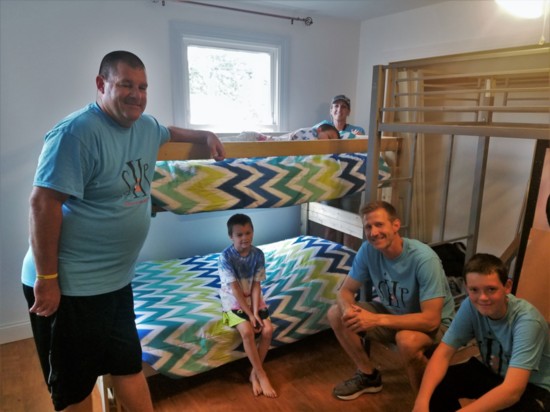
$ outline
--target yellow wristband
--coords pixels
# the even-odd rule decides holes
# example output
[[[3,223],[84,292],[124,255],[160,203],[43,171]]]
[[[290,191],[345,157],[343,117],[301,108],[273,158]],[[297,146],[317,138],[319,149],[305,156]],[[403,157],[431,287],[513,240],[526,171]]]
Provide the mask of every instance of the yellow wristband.
[[[47,280],[54,279],[58,278],[58,273],[53,273],[55,274],[45,275],[36,275],[36,278],[42,280]]]

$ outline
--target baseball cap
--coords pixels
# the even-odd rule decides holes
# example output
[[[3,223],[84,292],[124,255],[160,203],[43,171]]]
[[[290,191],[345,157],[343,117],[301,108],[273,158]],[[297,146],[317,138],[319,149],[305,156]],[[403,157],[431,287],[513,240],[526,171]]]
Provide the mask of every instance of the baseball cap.
[[[332,104],[336,103],[338,101],[342,101],[347,105],[349,109],[351,109],[351,105],[350,100],[347,96],[343,95],[336,95],[332,100]]]

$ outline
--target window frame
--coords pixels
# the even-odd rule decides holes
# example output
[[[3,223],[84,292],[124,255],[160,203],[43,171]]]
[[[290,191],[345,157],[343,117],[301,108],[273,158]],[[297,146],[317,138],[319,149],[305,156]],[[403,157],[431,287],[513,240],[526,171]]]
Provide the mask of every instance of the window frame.
[[[287,130],[288,115],[287,111],[288,55],[289,43],[288,38],[281,36],[224,28],[201,26],[180,22],[171,21],[170,26],[170,44],[172,60],[173,110],[174,124],[180,127],[198,129],[210,129],[213,125],[190,124],[190,105],[189,76],[186,50],[189,45],[205,46],[248,51],[258,51],[267,52],[272,55],[272,86],[271,97],[274,123],[269,130],[259,130],[277,132]]]

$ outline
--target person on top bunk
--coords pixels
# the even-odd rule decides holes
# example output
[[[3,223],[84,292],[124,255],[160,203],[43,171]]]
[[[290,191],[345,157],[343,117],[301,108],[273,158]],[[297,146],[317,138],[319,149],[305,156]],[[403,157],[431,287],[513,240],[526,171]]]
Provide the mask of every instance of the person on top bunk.
[[[314,126],[314,128],[325,124],[334,125],[338,131],[340,139],[353,139],[357,135],[366,135],[364,128],[347,123],[347,119],[351,111],[351,102],[349,98],[342,94],[334,97],[331,102],[330,113],[331,120],[324,120]],[[361,203],[361,193],[356,193],[342,198],[325,201],[321,203],[334,207],[354,213],[357,213]],[[346,246],[356,250],[361,246],[361,239],[358,239],[348,234],[342,233],[329,227],[325,227],[324,232],[324,237],[329,240],[342,243]]]
[[[341,139],[355,138],[356,135],[366,135],[365,131],[363,127],[358,126],[346,123],[351,111],[351,102],[349,98],[342,94],[334,97],[331,102],[330,113],[331,120],[324,120],[312,127],[316,128],[323,124],[329,124],[335,126],[339,133]]]
[[[506,265],[496,256],[481,253],[473,256],[465,266],[464,275],[468,296],[462,303],[452,323],[428,363],[414,407],[414,412],[443,412],[460,410],[493,411],[497,410],[534,412],[550,410],[550,342],[547,322],[537,309],[526,301],[511,294],[512,282],[508,277]],[[465,345],[472,339],[476,339],[481,355],[480,359],[473,357],[467,362],[450,366],[451,359],[460,347]],[[476,399],[461,410],[460,398]]]
[[[339,132],[333,125],[327,124],[323,124],[312,128],[301,128],[286,134],[275,136],[271,136],[256,132],[243,132],[239,135],[237,140],[248,141],[292,141],[301,140],[305,141],[310,140],[335,140],[339,139]]]
[[[382,390],[381,374],[374,366],[364,347],[364,341],[376,340],[385,343],[395,344],[402,357],[412,388],[418,390],[427,360],[425,352],[438,342],[454,316],[454,302],[440,259],[430,247],[419,241],[401,237],[399,233],[400,223],[394,207],[387,202],[377,201],[366,204],[360,210],[366,239],[354,259],[351,270],[339,290],[336,303],[329,309],[328,320],[340,344],[358,369],[353,377],[337,385],[333,390],[333,395],[340,400],[353,400],[365,393],[374,393]],[[370,279],[378,298],[370,302],[356,301],[357,293]]]
[[[273,328],[269,315],[268,309],[262,294],[260,282],[266,279],[265,264],[265,259],[263,251],[253,245],[254,228],[250,216],[243,214],[235,214],[228,219],[227,224],[228,234],[232,244],[223,250],[219,257],[218,268],[221,283],[220,292],[223,313],[222,317],[224,324],[236,328],[241,335],[245,352],[252,366],[252,370],[249,378],[252,385],[252,389],[255,396],[262,395],[272,398],[277,397],[277,393],[272,386],[264,369],[263,364],[271,343]],[[256,347],[256,335],[259,335],[259,342]]]
[[[159,146],[170,140],[208,145],[211,155],[218,160],[224,159],[224,149],[217,136],[210,132],[161,126],[154,117],[144,114],[147,101],[147,76],[144,64],[135,54],[125,51],[115,51],[103,56],[96,79],[97,100],[65,118],[48,133],[39,159],[30,201],[30,246],[22,265],[22,284],[29,309],[31,325],[44,376],[56,410],[92,410],[92,392],[98,376],[111,373],[118,400],[126,411],[153,411],[149,389],[142,370],[141,347],[136,327],[131,284],[135,263],[148,231],[151,212],[150,190]]]

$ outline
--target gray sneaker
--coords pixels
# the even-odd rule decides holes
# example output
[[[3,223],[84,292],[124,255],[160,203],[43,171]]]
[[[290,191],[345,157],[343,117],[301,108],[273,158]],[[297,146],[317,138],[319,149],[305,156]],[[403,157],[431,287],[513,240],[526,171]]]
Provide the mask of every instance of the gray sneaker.
[[[376,393],[382,391],[382,382],[381,375],[378,370],[374,369],[373,377],[365,374],[358,370],[353,377],[337,385],[333,390],[333,395],[337,398],[343,400],[353,400],[365,393]]]

